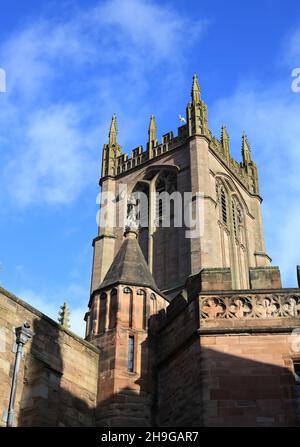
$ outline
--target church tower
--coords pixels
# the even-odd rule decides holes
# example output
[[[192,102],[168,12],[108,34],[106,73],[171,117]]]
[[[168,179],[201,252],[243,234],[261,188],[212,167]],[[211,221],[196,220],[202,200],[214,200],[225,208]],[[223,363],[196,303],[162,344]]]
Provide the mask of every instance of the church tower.
[[[125,186],[127,194],[143,193],[147,197],[146,224],[141,227],[138,236],[139,245],[159,289],[171,299],[191,283],[200,291],[281,287],[279,269],[270,266],[271,260],[266,252],[262,219],[257,167],[252,158],[250,145],[245,133],[242,138],[242,161],[238,162],[231,156],[229,132],[223,125],[220,140],[210,132],[208,121],[208,108],[203,100],[199,82],[196,73],[192,82],[191,99],[186,108],[186,124],[179,127],[177,137],[171,131],[163,135],[160,143],[157,139],[157,125],[153,115],[150,120],[146,150],[141,146],[132,150],[132,154],[123,153],[117,141],[116,116],[112,119],[108,144],[104,145],[102,175],[100,182],[105,200],[101,207],[99,233],[94,240],[94,254],[91,292],[97,289],[103,280],[122,244],[126,211],[119,204]],[[183,214],[187,206],[183,199],[185,194],[190,194],[190,206],[194,220],[201,219],[201,228],[192,237],[188,236],[190,229],[183,215],[181,226],[177,224],[178,210]],[[170,221],[168,225],[164,225],[166,210]],[[169,197],[169,204],[163,200],[163,194]],[[182,197],[182,205],[174,200]],[[197,206],[201,211],[201,217],[197,213]]]

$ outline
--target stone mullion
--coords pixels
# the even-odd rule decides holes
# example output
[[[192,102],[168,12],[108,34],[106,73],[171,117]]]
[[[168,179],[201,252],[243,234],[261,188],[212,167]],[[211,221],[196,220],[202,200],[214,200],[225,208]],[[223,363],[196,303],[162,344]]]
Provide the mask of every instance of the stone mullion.
[[[154,176],[154,178],[150,181],[149,188],[149,220],[148,243],[148,264],[150,272],[153,273],[153,235],[155,231],[155,222],[156,200],[156,186],[155,186],[159,173]]]

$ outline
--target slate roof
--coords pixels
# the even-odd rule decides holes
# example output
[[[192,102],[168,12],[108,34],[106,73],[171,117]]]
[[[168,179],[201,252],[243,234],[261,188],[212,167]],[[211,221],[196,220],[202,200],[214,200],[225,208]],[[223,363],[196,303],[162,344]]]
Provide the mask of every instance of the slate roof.
[[[127,236],[123,242],[119,251],[109,269],[104,279],[98,289],[106,288],[115,284],[124,284],[148,287],[160,293],[160,292],[150,271],[136,237],[132,238]]]

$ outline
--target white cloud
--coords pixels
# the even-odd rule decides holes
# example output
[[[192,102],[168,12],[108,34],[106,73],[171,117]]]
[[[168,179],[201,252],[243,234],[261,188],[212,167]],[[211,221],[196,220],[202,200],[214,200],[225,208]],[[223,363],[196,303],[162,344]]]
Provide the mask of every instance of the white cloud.
[[[186,50],[201,35],[207,24],[206,20],[192,21],[180,15],[171,7],[147,0],[113,0],[99,3],[96,7],[72,12],[67,20],[40,20],[13,34],[0,48],[0,56],[7,74],[7,91],[0,109],[0,142],[6,150],[7,158],[4,168],[7,190],[16,205],[28,205],[41,202],[51,204],[62,204],[76,199],[88,184],[95,182],[100,164],[98,149],[104,122],[106,136],[109,116],[115,112],[126,117],[127,124],[122,141],[130,138],[139,125],[141,117],[136,117],[134,124],[131,115],[143,109],[145,96],[150,92],[150,80],[155,66],[160,70],[161,62],[170,68],[164,74],[164,78],[180,79],[180,73]]]
[[[96,142],[89,139],[90,135],[84,136],[80,128],[80,118],[77,110],[72,106],[64,105],[42,110],[32,115],[25,133],[22,144],[18,149],[13,159],[11,159],[5,171],[5,178],[11,189],[11,193],[21,205],[26,205],[33,202],[46,203],[71,203],[91,179],[96,178],[97,172],[91,161],[91,149]]]
[[[199,36],[206,27],[208,22],[205,20],[192,21],[181,16],[170,6],[160,4],[144,0],[114,0],[109,2],[105,2],[96,9],[93,15],[95,22],[101,23],[108,27],[113,27],[115,30],[115,36],[121,46],[125,36],[134,48],[149,57],[149,63],[157,62],[163,59],[167,59],[172,58],[176,61],[178,57],[178,52],[182,53],[184,46],[188,44],[187,37],[192,41]],[[134,56],[135,52],[130,52],[129,57]]]

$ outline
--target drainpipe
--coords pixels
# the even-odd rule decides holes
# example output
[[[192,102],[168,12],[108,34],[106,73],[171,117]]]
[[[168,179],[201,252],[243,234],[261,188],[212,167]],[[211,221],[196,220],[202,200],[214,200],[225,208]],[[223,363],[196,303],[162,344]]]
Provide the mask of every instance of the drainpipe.
[[[16,328],[15,332],[16,334],[16,341],[17,347],[12,383],[10,396],[8,413],[7,422],[7,427],[12,427],[14,418],[14,409],[16,394],[18,378],[19,369],[24,347],[28,340],[32,338],[33,333],[30,329],[30,325],[27,321],[20,327]]]

